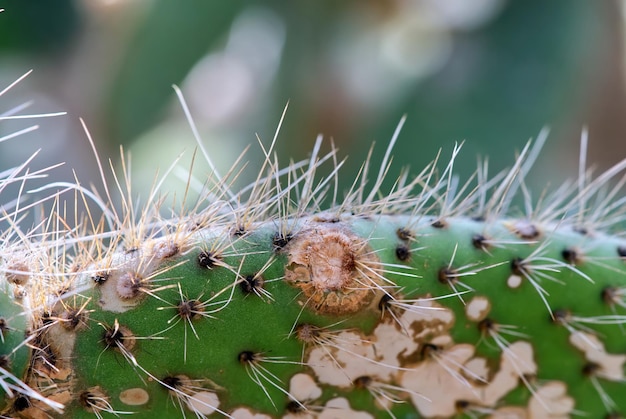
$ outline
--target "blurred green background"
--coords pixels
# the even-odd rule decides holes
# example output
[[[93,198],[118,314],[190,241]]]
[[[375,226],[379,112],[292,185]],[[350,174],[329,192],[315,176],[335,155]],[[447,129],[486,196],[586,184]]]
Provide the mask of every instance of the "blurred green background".
[[[180,167],[187,166],[195,143],[171,84],[181,85],[206,147],[222,172],[226,172],[242,150],[251,143],[249,182],[260,163],[256,134],[268,145],[286,104],[290,103],[279,138],[279,157],[305,159],[319,132],[340,147],[340,157],[350,156],[342,181],[349,186],[372,141],[377,143],[375,159],[381,160],[385,146],[403,114],[408,117],[393,155],[396,167],[410,165],[416,173],[442,149],[446,157],[456,142],[466,140],[456,171],[466,177],[476,168],[476,155],[489,156],[491,174],[511,164],[515,153],[545,126],[551,126],[550,140],[532,177],[542,186],[575,174],[581,128],[589,126],[591,142],[589,161],[603,168],[626,156],[623,2],[614,1],[562,0],[547,1],[466,0],[265,0],[73,0],[0,0],[0,82],[5,86],[32,67],[34,73],[0,99],[0,113],[30,99],[34,102],[27,112],[68,110],[69,116],[38,121],[42,128],[13,142],[0,144],[0,163],[4,168],[41,147],[40,163],[68,161],[58,175],[69,180],[73,167],[85,185],[98,177],[93,157],[78,118],[84,118],[103,158],[119,159],[119,144],[132,153],[135,182],[150,184],[157,169],[165,170],[181,151],[186,151]],[[32,122],[23,121],[0,124],[0,136]],[[173,190],[183,184],[173,178]],[[206,164],[196,175],[206,175]]]

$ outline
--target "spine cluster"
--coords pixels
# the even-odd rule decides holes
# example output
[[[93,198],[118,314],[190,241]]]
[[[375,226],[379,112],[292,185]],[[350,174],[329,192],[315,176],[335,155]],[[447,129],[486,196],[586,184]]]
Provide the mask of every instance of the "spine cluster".
[[[71,189],[78,201],[96,203],[103,216],[88,212],[71,224],[58,194],[44,223],[25,231],[17,220],[27,211],[17,203],[1,221],[8,224],[0,249],[0,408],[4,417],[105,417],[132,413],[133,417],[333,418],[419,417],[562,418],[576,415],[616,419],[626,414],[624,364],[626,360],[626,240],[620,237],[624,216],[621,194],[623,162],[594,178],[581,158],[580,179],[535,202],[524,181],[544,141],[543,135],[521,152],[510,170],[489,178],[485,164],[464,184],[452,175],[458,148],[439,175],[436,161],[414,176],[402,172],[389,190],[382,190],[396,133],[375,176],[366,161],[351,189],[343,193],[336,186],[340,166],[334,150],[323,156],[318,142],[308,160],[281,168],[273,156],[274,141],[264,152],[267,158],[255,181],[238,192],[227,187],[240,171],[236,166],[223,177],[213,170],[197,204],[177,210],[176,217],[163,218],[163,202],[155,189],[140,210],[132,201],[127,173],[115,177],[123,205],[112,206],[112,190],[104,180],[100,193],[76,185]],[[0,185],[29,180],[23,166],[4,173]],[[332,164],[328,177],[316,175],[322,164]],[[521,196],[523,212],[512,205]]]

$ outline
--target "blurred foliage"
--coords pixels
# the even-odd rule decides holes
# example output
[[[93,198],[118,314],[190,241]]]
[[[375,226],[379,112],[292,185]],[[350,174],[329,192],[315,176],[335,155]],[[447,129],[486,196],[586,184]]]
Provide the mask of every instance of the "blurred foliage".
[[[194,64],[213,49],[222,48],[234,19],[243,11],[261,5],[276,14],[285,23],[286,39],[277,76],[263,104],[264,116],[237,123],[247,137],[242,143],[253,141],[252,132],[259,131],[267,142],[285,103],[290,100],[290,107],[281,132],[283,155],[304,157],[318,132],[333,136],[344,152],[358,155],[351,160],[353,167],[362,161],[368,144],[375,140],[384,145],[401,116],[407,114],[407,122],[395,152],[397,164],[419,168],[432,159],[440,147],[450,150],[454,142],[466,139],[464,155],[472,157],[460,161],[457,168],[466,175],[475,168],[474,155],[490,155],[496,169],[510,162],[514,152],[546,124],[557,124],[569,116],[586,93],[585,67],[604,35],[601,30],[603,9],[593,2],[561,0],[548,2],[539,0],[503,3],[501,11],[483,25],[473,28],[448,28],[452,51],[440,69],[424,76],[404,77],[395,85],[383,78],[399,77],[392,72],[380,71],[380,79],[371,76],[372,91],[380,90],[380,103],[360,103],[342,83],[343,76],[332,61],[334,50],[343,46],[349,49],[339,52],[353,58],[386,58],[375,51],[381,47],[370,25],[403,24],[400,2],[250,1],[207,2],[203,0],[179,2],[156,0],[142,21],[127,51],[110,100],[109,118],[112,137],[127,143],[161,120],[172,95],[171,83],[181,83]],[[359,55],[350,50],[359,37],[372,37],[372,54]],[[355,68],[382,65],[371,60],[356,64]],[[415,32],[416,44],[429,34]],[[427,13],[427,7],[414,9],[414,13]]]
[[[0,0],[0,7],[11,12],[0,16],[0,51],[26,52],[24,51],[46,54],[62,48],[75,36],[80,25],[80,16],[74,1],[68,0],[49,1],[45,0]]]
[[[126,52],[121,71],[114,85],[110,108],[110,126],[114,137],[125,144],[161,120],[164,108],[173,94],[172,83],[179,84],[197,61],[216,45],[228,30],[233,20],[244,6],[245,2],[236,0],[219,1],[188,0],[180,2],[165,1],[156,1],[139,27],[132,42]]]
[[[466,141],[455,170],[467,177],[475,168],[475,155],[489,156],[491,174],[510,164],[516,151],[547,124],[554,127],[549,147],[571,158],[582,125],[595,118],[586,106],[608,69],[620,64],[621,46],[608,43],[621,31],[617,1],[557,0],[549,1],[465,0],[352,0],[338,1],[227,0],[148,0],[129,2],[111,0],[37,1],[5,0],[0,18],[0,46],[4,54],[18,50],[48,55],[47,69],[56,75],[48,81],[66,101],[69,112],[85,117],[98,143],[123,144],[134,152],[134,168],[147,173],[167,166],[180,149],[193,147],[192,136],[171,86],[180,84],[211,156],[226,170],[239,152],[259,135],[266,145],[272,138],[285,104],[290,104],[281,130],[278,153],[282,161],[305,158],[319,132],[332,139],[340,149],[340,157],[351,155],[344,173],[356,173],[372,142],[377,142],[374,160],[381,160],[386,145],[402,115],[408,117],[395,150],[394,165],[421,169],[442,147],[444,164],[455,142]],[[248,157],[258,167],[259,147],[253,147]],[[84,134],[76,131],[77,141],[84,141]],[[68,80],[59,80],[65,72]]]

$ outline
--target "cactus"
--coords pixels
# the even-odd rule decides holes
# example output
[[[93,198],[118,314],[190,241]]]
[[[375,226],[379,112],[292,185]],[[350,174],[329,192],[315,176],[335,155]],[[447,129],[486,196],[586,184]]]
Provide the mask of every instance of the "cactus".
[[[263,150],[267,158],[254,183],[238,192],[229,189],[238,168],[222,178],[214,169],[198,204],[177,210],[176,217],[162,218],[163,202],[154,188],[141,211],[133,201],[128,174],[114,178],[122,196],[121,210],[114,207],[108,185],[100,196],[75,185],[77,200],[95,200],[105,214],[101,219],[89,212],[73,225],[58,204],[51,212],[41,234],[19,235],[20,241],[3,247],[2,318],[12,320],[0,350],[13,357],[11,379],[2,368],[3,415],[7,417],[104,417],[127,414],[137,417],[331,418],[424,417],[562,418],[577,415],[618,419],[625,411],[626,242],[618,233],[624,216],[619,192],[625,177],[611,188],[610,183],[626,166],[624,161],[594,179],[581,158],[580,180],[534,202],[524,180],[545,140],[545,132],[522,150],[511,169],[490,179],[484,165],[460,188],[452,173],[459,146],[439,177],[436,161],[413,178],[403,172],[388,192],[382,190],[399,126],[370,187],[370,165],[366,162],[350,190],[340,199],[336,150],[321,156],[318,141],[309,160],[281,169],[273,157],[274,142]],[[19,283],[21,300],[12,299],[8,282]],[[513,199],[522,196],[525,212],[515,212]],[[319,167],[331,163],[330,176],[318,177]]]
[[[27,260],[32,253],[32,243],[18,225],[28,209],[43,203],[47,198],[27,204],[23,202],[22,192],[27,182],[33,179],[45,177],[54,166],[31,172],[27,167],[38,153],[36,152],[20,166],[0,171],[0,193],[3,199],[0,209],[0,263],[2,275],[0,279],[0,410],[6,410],[11,405],[15,406],[27,400],[42,402],[47,408],[60,413],[63,406],[42,396],[39,392],[25,382],[31,363],[33,353],[47,350],[38,343],[39,335],[32,330],[32,322],[33,314],[39,311],[38,301],[32,296],[45,294],[42,285],[26,284],[31,276],[40,277],[37,272],[32,271]],[[23,104],[1,113],[0,120],[39,118],[63,115],[66,112],[26,115],[18,113],[29,105]],[[37,129],[37,124],[0,136],[0,142],[7,141]],[[32,70],[27,72],[1,91],[0,98],[30,74]],[[15,184],[20,185],[18,196],[7,197],[7,193]],[[27,290],[38,291],[32,295],[28,294]]]

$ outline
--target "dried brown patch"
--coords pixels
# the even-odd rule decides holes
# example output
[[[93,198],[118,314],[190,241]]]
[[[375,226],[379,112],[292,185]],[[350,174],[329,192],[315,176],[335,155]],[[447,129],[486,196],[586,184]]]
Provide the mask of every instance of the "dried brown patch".
[[[339,225],[324,224],[301,232],[292,239],[287,248],[288,262],[285,271],[285,279],[302,290],[307,304],[315,308],[318,312],[326,314],[348,314],[356,312],[369,305],[380,291],[379,284],[380,280],[376,274],[379,260],[362,238]]]

